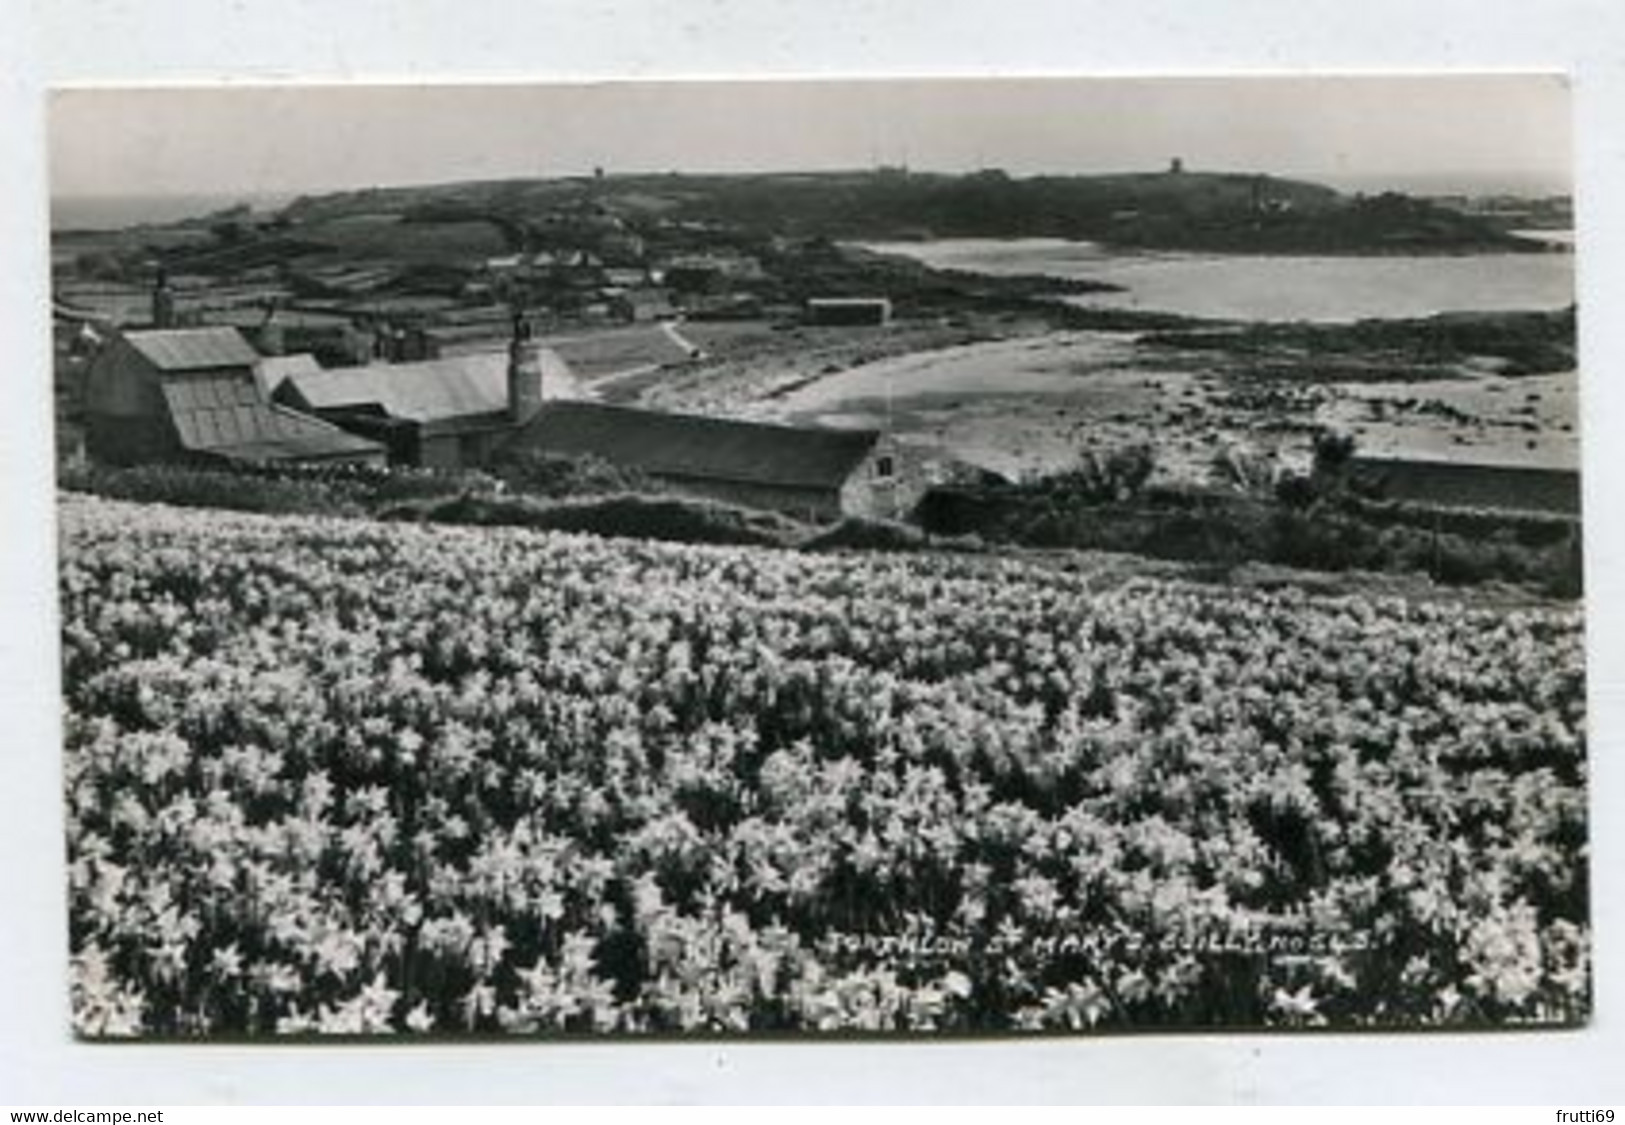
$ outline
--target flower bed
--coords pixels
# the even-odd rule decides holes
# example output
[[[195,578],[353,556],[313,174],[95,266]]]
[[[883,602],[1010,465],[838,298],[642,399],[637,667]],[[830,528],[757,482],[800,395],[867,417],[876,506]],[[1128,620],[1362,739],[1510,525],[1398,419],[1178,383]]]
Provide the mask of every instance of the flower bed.
[[[82,1034],[607,1032],[1379,1025],[1582,1020],[1589,1010],[1582,651],[1579,613],[1227,590],[1147,580],[1094,590],[1087,577],[1028,561],[959,555],[812,556],[788,551],[615,542],[578,536],[191,511],[64,495],[61,588],[74,1016]]]

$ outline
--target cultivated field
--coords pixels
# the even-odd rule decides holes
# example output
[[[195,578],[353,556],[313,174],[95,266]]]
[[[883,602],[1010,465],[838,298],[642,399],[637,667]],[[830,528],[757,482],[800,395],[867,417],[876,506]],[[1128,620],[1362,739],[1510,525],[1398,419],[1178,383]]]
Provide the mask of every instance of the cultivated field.
[[[1099,575],[1047,561],[943,555],[840,556],[177,510],[63,495],[61,572],[74,1018],[82,1034],[839,1030],[1465,1024],[1583,1020],[1589,1011],[1583,678],[1579,612],[1564,607],[1491,612],[1458,603],[1238,590]]]

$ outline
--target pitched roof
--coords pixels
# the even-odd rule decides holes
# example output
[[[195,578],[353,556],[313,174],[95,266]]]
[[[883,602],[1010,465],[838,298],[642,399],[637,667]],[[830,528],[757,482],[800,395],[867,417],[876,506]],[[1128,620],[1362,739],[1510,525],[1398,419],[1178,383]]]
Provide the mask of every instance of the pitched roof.
[[[393,417],[422,423],[504,411],[507,407],[507,356],[505,351],[467,354],[413,363],[381,364],[291,373],[286,381],[310,409],[319,410],[374,407]],[[574,381],[566,364],[548,348],[537,348],[545,398],[574,394]]]
[[[264,394],[269,395],[286,379],[294,374],[305,375],[321,372],[320,366],[311,354],[302,352],[292,354],[261,357],[256,363],[256,375]]]
[[[258,354],[236,328],[227,327],[160,329],[126,332],[123,338],[154,367],[162,371],[183,371],[210,368],[251,366],[259,359]]]
[[[873,448],[880,435],[873,431],[814,429],[693,415],[673,414],[591,403],[562,401],[547,404],[507,447],[568,456],[593,456],[654,475],[803,488],[832,488],[841,486]]]
[[[574,335],[553,337],[548,343],[573,369],[588,380],[685,361],[691,358],[689,350],[678,343],[664,327],[655,324],[613,328]]]
[[[1348,473],[1356,486],[1390,500],[1435,506],[1578,514],[1581,507],[1580,475],[1577,469],[1452,461],[1432,459],[1362,455],[1351,460]]]
[[[278,308],[271,323],[285,329],[324,328],[340,329],[352,326],[352,318],[344,313],[302,308],[296,309]],[[207,315],[212,324],[257,332],[267,321],[264,307],[250,305],[209,311]]]
[[[247,461],[262,461],[322,458],[378,452],[381,446],[350,434],[333,425],[264,400],[253,381],[239,376],[201,376],[175,375],[162,381],[160,388],[184,448]]]

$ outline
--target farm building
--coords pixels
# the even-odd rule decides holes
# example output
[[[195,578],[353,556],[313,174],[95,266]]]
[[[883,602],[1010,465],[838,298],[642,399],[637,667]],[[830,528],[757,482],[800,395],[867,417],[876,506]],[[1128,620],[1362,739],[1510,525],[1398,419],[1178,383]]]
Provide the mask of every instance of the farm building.
[[[476,466],[485,463],[496,448],[535,413],[545,398],[571,397],[576,393],[574,377],[559,355],[531,339],[526,328],[515,335],[507,352],[474,353],[414,363],[373,363],[365,366],[299,371],[288,374],[275,389],[276,400],[386,445],[393,463],[445,468]]]
[[[383,463],[383,447],[313,417],[271,402],[263,392],[255,370],[260,357],[237,330],[230,328],[152,329],[114,334],[90,362],[85,375],[84,404],[87,452],[98,460],[116,464],[217,459],[245,462],[301,461]]]
[[[687,255],[671,260],[660,272],[663,283],[674,291],[684,294],[717,294],[733,289],[739,282],[758,282],[766,276],[759,260],[751,256],[720,253]]]
[[[882,326],[889,323],[892,313],[890,301],[885,298],[851,297],[825,297],[809,299],[806,304],[806,319],[810,324],[836,326]]]
[[[803,519],[826,520],[846,515],[893,517],[905,514],[929,485],[923,461],[879,432],[805,428],[572,401],[549,403],[504,448],[504,452],[576,458],[591,457],[644,474],[680,492],[751,507],[775,510]]]
[[[664,290],[651,288],[605,290],[612,314],[619,319],[628,322],[646,322],[672,318],[677,314],[669,296]]]
[[[1570,516],[1579,516],[1581,495],[1579,473],[1572,469],[1502,465],[1447,461],[1360,456],[1349,462],[1348,480],[1354,491],[1374,498],[1431,507],[1485,509]]]
[[[360,326],[344,313],[297,309],[277,309],[273,317],[262,307],[251,306],[210,312],[204,317],[210,325],[237,328],[258,344],[261,351],[269,354],[309,352],[326,365],[350,365],[368,363],[379,348],[377,334],[368,327]]]

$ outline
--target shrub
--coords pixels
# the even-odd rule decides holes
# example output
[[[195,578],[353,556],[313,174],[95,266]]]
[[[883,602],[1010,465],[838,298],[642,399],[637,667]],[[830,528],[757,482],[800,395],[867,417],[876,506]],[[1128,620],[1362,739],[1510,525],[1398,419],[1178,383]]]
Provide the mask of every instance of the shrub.
[[[494,491],[499,485],[497,478],[472,470],[446,470],[394,467],[386,470],[373,470],[378,475],[367,478],[367,498],[372,507],[403,500],[445,497],[469,491]]]
[[[1489,511],[1445,511],[1326,495],[1308,478],[1284,476],[1273,501],[1252,496],[1160,487],[1145,489],[1133,503],[1087,502],[1080,492],[1057,487],[1056,478],[996,487],[957,486],[929,491],[915,511],[921,525],[931,536],[976,534],[997,543],[1038,548],[1107,550],[1182,561],[1203,561],[1226,565],[1255,561],[1332,572],[1356,569],[1390,572],[1423,572],[1440,581],[1456,584],[1502,581],[1530,585],[1552,596],[1575,597],[1582,587],[1580,531],[1575,520]]]
[[[1266,499],[1278,494],[1287,477],[1277,457],[1242,447],[1229,447],[1215,454],[1210,465],[1212,479],[1218,484],[1245,495]]]
[[[634,538],[675,542],[759,546],[783,546],[802,530],[801,525],[784,517],[703,500],[680,497],[619,494],[599,498],[550,501],[521,496],[503,496],[468,493],[457,497],[423,504],[402,505],[382,514],[392,519],[417,519],[425,522],[519,527],[590,534],[612,538]]]
[[[710,501],[676,497],[621,494],[594,500],[567,501],[548,506],[543,525],[561,531],[576,531],[618,538],[657,539],[671,542],[774,546],[786,544],[790,536],[802,531],[801,526],[788,518]]]
[[[1069,498],[1090,503],[1123,502],[1139,496],[1155,469],[1155,455],[1147,444],[1115,449],[1103,455],[1096,451],[1089,451],[1082,456],[1077,466],[1065,472],[1040,478],[1032,483],[1039,491],[1064,495]]]
[[[444,470],[347,464],[221,465],[152,464],[122,467],[92,464],[61,467],[57,476],[61,488],[89,492],[117,499],[277,514],[365,515],[404,501],[444,498],[472,491],[493,491],[498,485],[497,479],[473,470]]]
[[[1286,473],[1276,481],[1275,494],[1276,501],[1287,508],[1300,509],[1309,507],[1316,498],[1314,486],[1310,478],[1298,473]]]
[[[921,549],[929,545],[925,534],[914,526],[896,521],[851,517],[815,534],[800,544],[803,549],[815,551],[840,549],[901,551]]]
[[[59,473],[59,485],[67,490],[93,493],[111,498],[184,507],[202,507],[275,514],[356,515],[365,510],[357,487],[333,480],[287,478],[234,470],[157,464],[120,468],[90,465],[63,468]]]
[[[621,467],[597,457],[571,457],[534,451],[518,451],[501,455],[493,466],[493,472],[510,487],[522,493],[553,498],[620,493],[652,493],[660,491],[658,484],[638,471]]]
[[[1353,435],[1325,429],[1315,434],[1313,441],[1312,481],[1322,494],[1332,494],[1345,490],[1349,469],[1356,455],[1357,443]]]

